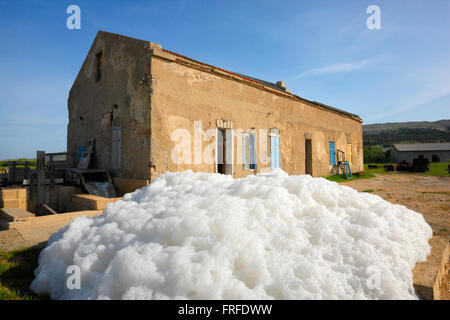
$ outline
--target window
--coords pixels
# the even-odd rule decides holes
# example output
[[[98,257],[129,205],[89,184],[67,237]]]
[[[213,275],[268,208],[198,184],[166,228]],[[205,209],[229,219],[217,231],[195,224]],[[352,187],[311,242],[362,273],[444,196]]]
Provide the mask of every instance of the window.
[[[96,80],[97,82],[101,80],[102,78],[102,52],[98,52],[95,57],[96,73]]]
[[[331,141],[329,142],[330,150],[330,163],[331,165],[335,165],[336,161],[335,160],[335,142]]]
[[[346,160],[350,163],[348,164],[352,164],[352,144],[350,143],[348,144],[347,145],[347,153]]]
[[[271,132],[270,138],[271,156],[271,168],[280,168],[280,137],[278,134]],[[277,132],[279,131],[276,128]]]
[[[247,132],[242,134],[243,140],[243,170],[256,170],[256,164],[257,160],[255,142],[256,141],[255,137],[255,133],[247,133]]]

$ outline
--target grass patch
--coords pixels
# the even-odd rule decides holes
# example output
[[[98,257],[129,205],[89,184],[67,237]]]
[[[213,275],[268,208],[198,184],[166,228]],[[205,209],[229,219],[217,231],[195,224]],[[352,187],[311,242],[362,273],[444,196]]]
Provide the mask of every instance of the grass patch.
[[[20,158],[16,159],[10,159],[0,160],[0,167],[9,167],[6,164],[6,163],[15,161],[22,162],[26,162],[26,161],[30,162],[30,166],[36,166],[36,159],[26,158]]]
[[[30,162],[29,167],[30,169],[34,170],[36,166],[36,159],[26,158],[20,158],[16,159],[12,159],[0,160],[0,169],[4,169],[6,170],[9,168],[7,164],[9,162],[15,161],[22,162],[26,162],[26,161]],[[26,167],[23,165],[19,165],[16,167]]]
[[[372,178],[375,177],[375,174],[366,172],[363,174],[355,175],[354,174],[352,178],[347,179],[342,175],[336,175],[325,177],[327,180],[337,182],[343,182],[356,180]]]
[[[357,179],[364,179],[371,178],[375,177],[375,174],[391,174],[395,172],[385,170],[383,165],[391,165],[391,163],[383,163],[379,164],[379,163],[374,164],[370,163],[366,163],[364,166],[364,174],[357,175],[353,175],[353,179],[347,179],[342,175],[336,175],[325,177],[327,179],[331,181],[337,182],[341,182],[350,181]],[[420,174],[438,176],[450,176],[448,172],[448,167],[449,163],[430,163],[430,170],[424,173],[410,173],[413,174]],[[376,165],[378,168],[370,168],[369,170],[369,165]],[[408,174],[408,172],[400,172],[403,174]]]
[[[44,299],[45,297],[38,296],[31,291],[29,287],[34,277],[34,271],[37,267],[37,262],[39,254],[42,249],[33,247],[8,252],[0,251],[0,300],[29,300]]]
[[[374,164],[370,163],[365,163],[364,166],[364,171],[365,173],[380,174],[388,174],[393,172],[391,171],[387,171],[384,169],[384,165],[390,165],[390,163],[384,163],[380,164],[378,163]],[[376,168],[369,168],[369,165],[375,165],[378,167]]]
[[[448,169],[448,166],[450,163],[430,163],[430,170],[424,173],[424,174],[428,175],[439,176],[450,176]]]
[[[438,176],[450,176],[450,175],[448,171],[448,166],[450,163],[430,163],[430,170],[426,172],[422,173],[402,172],[402,174],[412,173],[413,174],[420,174]],[[384,169],[384,165],[389,165],[392,163],[384,163],[382,164],[364,164],[364,172],[366,173],[381,174],[387,174],[394,173],[391,171],[387,171]],[[370,165],[376,165],[379,167],[377,168],[369,169],[368,166]]]
[[[371,189],[367,189],[369,190],[367,190],[362,191],[368,193],[372,193],[375,191]]]

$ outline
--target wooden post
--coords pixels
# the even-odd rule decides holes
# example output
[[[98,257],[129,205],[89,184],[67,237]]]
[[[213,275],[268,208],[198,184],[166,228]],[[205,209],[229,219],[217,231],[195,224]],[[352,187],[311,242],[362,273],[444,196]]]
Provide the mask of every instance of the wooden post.
[[[15,184],[16,182],[16,161],[12,161],[14,162],[10,162],[8,166],[8,183],[11,184]]]
[[[28,161],[25,162],[24,175],[24,179],[29,179],[30,177],[30,167],[29,169],[30,162]]]
[[[37,205],[36,206],[37,198],[37,185],[36,172],[31,172],[29,176],[30,182],[30,201],[28,206],[30,211],[34,213],[36,213]]]
[[[36,174],[37,172],[37,182],[36,187],[37,185],[37,190],[35,207],[36,213],[39,209],[40,204],[45,203],[46,194],[45,187],[45,151],[37,151]]]
[[[53,154],[50,154],[49,157],[48,166],[51,171],[53,171],[54,167],[53,156]]]
[[[49,176],[48,197],[48,205],[52,207],[52,208],[56,208],[57,206],[57,196],[58,198],[57,192],[57,188],[55,184],[55,173],[53,169],[49,172]]]

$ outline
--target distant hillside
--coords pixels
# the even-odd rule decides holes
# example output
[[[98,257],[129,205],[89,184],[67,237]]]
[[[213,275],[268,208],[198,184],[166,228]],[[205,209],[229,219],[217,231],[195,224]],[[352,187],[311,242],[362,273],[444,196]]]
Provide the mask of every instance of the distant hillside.
[[[395,143],[421,143],[444,142],[450,142],[450,120],[441,120],[433,122],[415,122],[393,123],[377,124],[363,125],[363,131],[364,145],[378,145],[389,146]]]

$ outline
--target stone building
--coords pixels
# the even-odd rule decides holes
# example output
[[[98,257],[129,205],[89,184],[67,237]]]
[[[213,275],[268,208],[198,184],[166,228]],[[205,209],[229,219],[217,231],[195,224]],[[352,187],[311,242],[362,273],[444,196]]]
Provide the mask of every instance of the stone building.
[[[427,143],[405,144],[394,144],[390,151],[390,161],[399,163],[397,162],[406,161],[412,163],[415,158],[422,157],[428,159],[429,162],[446,162],[450,161],[450,142],[446,143]]]
[[[282,82],[272,83],[246,76],[203,63],[162,48],[158,44],[106,32],[99,31],[72,87],[69,96],[68,152],[74,155],[91,138],[96,138],[94,167],[110,170],[116,185],[122,193],[130,191],[145,184],[163,172],[187,170],[224,173],[239,177],[279,167],[290,174],[310,174],[314,176],[326,176],[336,169],[338,153],[349,161],[353,172],[363,171],[362,130],[362,121],[359,116],[316,102],[310,101],[291,93]]]

